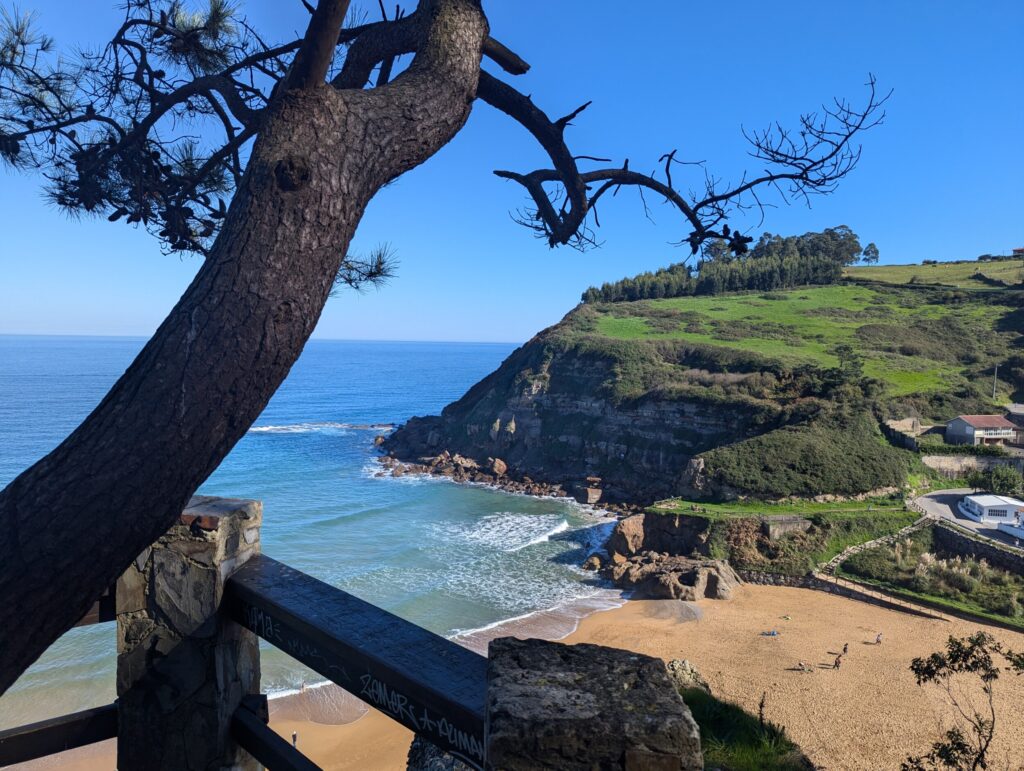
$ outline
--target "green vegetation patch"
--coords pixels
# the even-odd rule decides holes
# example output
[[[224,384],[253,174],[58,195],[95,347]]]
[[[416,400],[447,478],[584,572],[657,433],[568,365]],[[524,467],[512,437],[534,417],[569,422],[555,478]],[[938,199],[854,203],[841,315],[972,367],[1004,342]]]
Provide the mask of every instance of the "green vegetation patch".
[[[903,499],[883,497],[868,499],[824,502],[802,499],[791,499],[776,501],[745,500],[720,503],[712,503],[674,499],[659,502],[647,510],[652,513],[670,515],[698,515],[711,519],[723,519],[768,516],[794,516],[811,517],[815,515],[828,515],[832,517],[852,517],[870,513],[905,512]]]
[[[725,503],[709,503],[674,499],[661,502],[647,509],[648,513],[656,515],[678,515],[708,520],[706,553],[713,558],[726,559],[736,568],[789,575],[805,575],[849,547],[895,533],[916,521],[919,515],[906,509],[901,495],[859,501],[818,502],[806,500],[792,500],[769,503],[749,500]],[[800,516],[811,521],[807,531],[794,531],[774,539],[769,538],[762,527],[762,517],[773,515]]]
[[[882,382],[889,396],[962,390],[997,360],[1006,359],[1020,335],[1020,324],[1014,323],[1014,313],[1021,301],[1018,292],[965,292],[848,284],[793,289],[762,294],[739,294],[689,297],[594,305],[594,331],[605,338],[627,341],[670,340],[746,351],[791,367],[810,365],[825,368],[838,366],[837,346],[849,345],[863,360],[865,374]]]
[[[751,715],[735,704],[720,700],[700,689],[682,689],[681,694],[700,729],[705,766],[733,771],[804,771],[814,768],[801,750],[786,734],[784,728]]]
[[[893,507],[885,510],[859,513],[851,512],[823,513],[811,516],[812,527],[805,532],[794,532],[774,540],[768,539],[761,530],[759,520],[753,519],[720,520],[712,523],[709,545],[710,556],[728,560],[735,568],[790,575],[805,575],[827,562],[847,548],[895,533],[914,522],[917,517],[916,513]]]
[[[989,565],[985,561],[944,554],[934,541],[932,528],[924,528],[893,544],[867,549],[842,562],[841,572],[851,577],[869,581],[897,592],[985,618],[990,618],[1024,628],[1024,577]]]
[[[830,416],[807,424],[787,426],[737,443],[716,448],[702,454],[709,484],[715,490],[725,492],[731,489],[761,498],[776,498],[792,496],[812,497],[824,491],[841,495],[858,495],[883,487],[903,487],[910,467],[910,453],[893,447],[884,441],[872,417],[864,412],[850,416]]]
[[[1008,286],[1024,282],[1024,260],[974,261],[961,261],[924,264],[875,266],[858,266],[845,268],[844,275],[851,278],[897,284],[922,283],[967,288],[991,288],[994,281]]]

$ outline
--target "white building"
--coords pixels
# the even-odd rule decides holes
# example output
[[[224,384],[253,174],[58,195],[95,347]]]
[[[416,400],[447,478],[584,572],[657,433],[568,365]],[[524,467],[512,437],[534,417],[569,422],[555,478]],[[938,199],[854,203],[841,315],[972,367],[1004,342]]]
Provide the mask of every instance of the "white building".
[[[996,444],[1001,445],[1014,442],[1016,435],[1016,425],[1003,416],[995,415],[961,415],[948,422],[945,431],[945,440],[947,444],[968,444],[972,445],[987,444]]]
[[[1004,524],[1020,528],[1024,519],[1024,502],[1015,498],[991,494],[965,496],[958,505],[961,514],[977,522],[999,525],[1001,530]]]

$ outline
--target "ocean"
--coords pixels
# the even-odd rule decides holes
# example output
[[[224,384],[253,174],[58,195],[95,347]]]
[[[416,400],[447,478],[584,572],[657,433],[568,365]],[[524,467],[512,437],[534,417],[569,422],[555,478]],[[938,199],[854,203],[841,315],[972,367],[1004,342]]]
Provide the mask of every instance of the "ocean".
[[[374,425],[400,423],[415,415],[435,414],[496,367],[515,347],[509,344],[331,341],[311,340],[289,376],[255,424],[198,492],[263,500],[263,553],[440,634],[466,642],[509,619],[549,618],[566,608],[565,618],[617,603],[617,594],[578,567],[608,536],[613,521],[604,513],[568,500],[533,498],[431,477],[380,477],[373,440],[385,429]],[[141,338],[0,336],[0,488],[59,443],[93,408],[145,343]],[[116,649],[114,623],[70,630],[0,699],[0,729],[112,702]],[[262,656],[263,690],[275,696],[323,680],[281,652],[264,645]]]

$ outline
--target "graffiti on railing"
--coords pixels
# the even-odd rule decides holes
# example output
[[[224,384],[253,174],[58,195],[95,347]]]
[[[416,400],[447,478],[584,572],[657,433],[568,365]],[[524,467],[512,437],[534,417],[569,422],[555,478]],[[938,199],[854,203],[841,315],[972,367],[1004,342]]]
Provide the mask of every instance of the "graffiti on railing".
[[[460,729],[443,717],[434,715],[425,707],[414,703],[405,695],[397,691],[393,687],[369,674],[364,674],[360,677],[361,687],[358,696],[369,703],[425,736],[433,735],[439,737],[451,748],[473,760],[483,762],[484,750],[482,743],[478,737]]]

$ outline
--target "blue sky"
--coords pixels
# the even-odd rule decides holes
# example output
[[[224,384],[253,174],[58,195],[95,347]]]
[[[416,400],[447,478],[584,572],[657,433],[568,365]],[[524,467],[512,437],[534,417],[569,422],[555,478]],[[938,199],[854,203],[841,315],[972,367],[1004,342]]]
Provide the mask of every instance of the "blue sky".
[[[682,157],[705,160],[716,174],[736,178],[749,165],[739,127],[761,127],[772,119],[793,125],[798,115],[839,94],[860,102],[868,72],[876,73],[881,87],[895,89],[885,125],[865,135],[863,163],[832,197],[770,211],[761,229],[788,235],[845,223],[881,249],[882,262],[958,259],[1024,245],[1024,59],[1019,52],[1024,4],[1017,2],[747,2],[707,4],[662,0],[626,4],[592,0],[484,0],[493,34],[533,64],[515,84],[555,117],[594,100],[567,135],[575,152],[630,160],[633,168],[652,169],[661,153],[676,147]],[[483,104],[477,104],[465,130],[433,159],[387,188],[372,202],[355,238],[356,251],[390,242],[401,262],[398,277],[382,290],[342,294],[329,302],[314,336],[323,338],[521,341],[563,317],[586,287],[679,261],[687,252],[668,245],[689,231],[666,207],[653,206],[655,225],[646,220],[635,194],[624,193],[602,211],[602,248],[582,254],[567,248],[552,251],[510,220],[509,212],[524,203],[521,189],[490,174],[496,168],[530,171],[546,161],[525,130]],[[149,335],[196,273],[198,259],[162,255],[152,237],[119,223],[70,220],[43,202],[39,177],[0,170],[0,204],[4,225],[0,248],[0,333]],[[37,10],[41,27],[66,47],[101,44],[116,26],[120,13],[111,1],[20,0],[19,8]],[[300,0],[250,0],[241,7],[269,38],[280,41],[306,24]],[[732,224],[754,228],[757,219]]]

